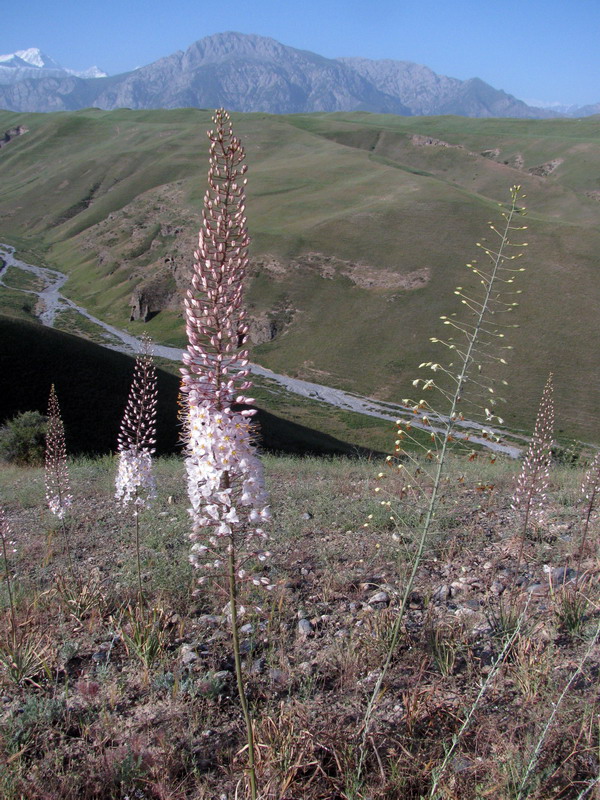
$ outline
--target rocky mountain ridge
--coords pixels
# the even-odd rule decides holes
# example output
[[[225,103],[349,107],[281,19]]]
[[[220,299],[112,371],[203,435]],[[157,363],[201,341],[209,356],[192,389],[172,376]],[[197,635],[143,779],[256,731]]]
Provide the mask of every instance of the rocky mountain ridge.
[[[7,110],[45,112],[93,107],[109,110],[124,107],[134,109],[191,107],[208,108],[224,106],[233,111],[262,112],[278,114],[347,111],[365,111],[409,116],[454,114],[471,117],[547,118],[560,115],[555,111],[533,107],[477,78],[464,81],[437,74],[425,66],[403,61],[348,58],[330,59],[311,52],[290,47],[267,37],[229,32],[206,37],[195,42],[185,51],[179,51],[133,71],[110,77],[98,71],[91,76],[73,74],[42,54],[28,59],[22,54],[40,53],[33,49],[0,59],[0,107]],[[585,114],[597,113],[598,106],[587,106]]]

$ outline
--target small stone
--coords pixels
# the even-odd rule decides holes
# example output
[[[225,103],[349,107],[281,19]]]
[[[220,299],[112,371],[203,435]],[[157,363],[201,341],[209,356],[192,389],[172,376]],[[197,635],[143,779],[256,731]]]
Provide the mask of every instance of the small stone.
[[[261,656],[253,661],[250,670],[250,674],[259,674],[263,673],[266,667],[266,661],[265,657]]]
[[[551,573],[551,578],[554,584],[558,585],[562,585],[570,582],[576,578],[577,574],[575,570],[569,567],[563,567],[552,568]]]
[[[390,599],[388,593],[384,591],[380,591],[373,595],[368,601],[369,605],[379,608],[383,608],[389,606]]]
[[[310,512],[309,513],[308,511],[301,514],[301,519],[306,520],[312,520],[314,515]]]
[[[313,626],[309,619],[305,618],[301,618],[298,623],[298,631],[301,636],[306,637],[313,635]]]
[[[301,674],[308,676],[314,674],[315,670],[314,665],[307,661],[308,662],[302,662],[298,664],[297,669]]]
[[[547,586],[543,584],[538,583],[534,583],[527,587],[527,592],[535,596],[539,596],[544,595],[547,591]]]
[[[451,596],[454,597],[465,592],[469,588],[468,585],[460,581],[453,581],[450,586],[451,592]]]
[[[438,603],[445,603],[450,595],[450,587],[446,584],[440,584],[434,591],[432,595],[432,601]]]
[[[344,638],[349,636],[350,632],[345,628],[340,628],[335,632],[334,636],[338,638]]]
[[[247,623],[243,625],[239,628],[239,630],[240,634],[245,635],[251,634],[253,631],[253,627],[252,623]]]
[[[362,607],[362,603],[358,602],[350,602],[349,605],[349,611],[352,613],[357,613]]]
[[[198,617],[198,623],[216,625],[220,623],[222,619],[220,616],[209,614],[203,614]]]
[[[272,668],[268,670],[268,677],[272,684],[283,685],[287,683],[288,676],[283,670],[276,668]]]
[[[488,561],[486,561],[483,565],[482,567],[484,570],[488,570],[492,569],[493,565],[492,562]]]
[[[455,612],[455,616],[459,618],[465,618],[476,615],[476,613],[473,609],[465,606],[457,608]]]
[[[190,645],[183,645],[181,649],[180,660],[183,665],[188,665],[198,660],[198,655]]]
[[[492,632],[492,628],[488,622],[483,622],[473,627],[471,634],[474,636],[482,636],[490,634]]]
[[[504,592],[505,588],[501,582],[496,580],[490,585],[490,590],[494,595],[499,596]]]

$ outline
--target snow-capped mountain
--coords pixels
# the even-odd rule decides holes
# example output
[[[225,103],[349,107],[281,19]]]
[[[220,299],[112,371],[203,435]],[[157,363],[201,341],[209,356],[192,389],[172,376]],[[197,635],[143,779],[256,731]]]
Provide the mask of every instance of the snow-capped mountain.
[[[560,116],[582,116],[599,113],[600,104],[568,109],[535,107],[491,86],[478,78],[463,80],[437,74],[424,65],[387,59],[373,60],[357,57],[330,59],[315,53],[290,47],[270,38],[233,32],[227,32],[206,37],[193,43],[186,51],[178,51],[140,68],[110,77],[96,67],[80,72],[65,68],[35,47],[0,57],[0,107],[7,110],[45,112],[72,110],[93,106],[107,110],[125,107],[134,109],[195,107],[206,108],[223,106],[233,111],[264,112],[277,114],[346,111],[357,110],[405,115],[458,115],[472,117],[546,118]]]
[[[59,78],[71,75],[82,78],[93,78],[106,77],[106,73],[94,66],[84,71],[78,71],[65,68],[38,48],[30,48],[25,50],[20,50],[10,54],[0,55],[0,84],[13,84],[23,80],[46,78]]]

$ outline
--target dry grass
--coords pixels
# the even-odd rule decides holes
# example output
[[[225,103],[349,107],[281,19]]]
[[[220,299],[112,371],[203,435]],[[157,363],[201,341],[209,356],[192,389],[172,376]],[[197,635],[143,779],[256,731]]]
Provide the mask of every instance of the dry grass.
[[[413,552],[409,526],[401,538],[375,491],[377,465],[359,461],[269,458],[265,460],[274,512],[271,573],[277,588],[265,597],[249,590],[244,604],[250,608],[241,631],[247,691],[253,711],[261,797],[283,800],[427,799],[437,778],[436,798],[446,800],[598,797],[599,751],[597,674],[600,668],[600,650],[594,643],[600,608],[597,551],[590,545],[582,560],[577,587],[559,568],[575,566],[582,522],[575,502],[581,475],[576,469],[553,472],[545,522],[535,539],[526,540],[520,572],[515,576],[519,523],[509,507],[517,466],[509,462],[449,463],[450,499],[443,507],[420,568],[398,646],[373,716],[365,774],[355,779],[363,714],[384,657]],[[112,499],[115,461],[109,458],[70,465],[75,502],[69,525],[75,567],[70,574],[59,527],[44,509],[43,471],[5,468],[0,475],[0,493],[18,545],[11,559],[21,642],[40,657],[21,675],[5,666],[0,709],[0,794],[8,800],[124,798],[182,800],[244,797],[244,731],[236,693],[224,597],[209,588],[197,593],[189,561],[188,518],[182,464],[175,459],[157,461],[159,496],[155,510],[141,517],[142,575],[148,604],[156,610],[142,625],[132,610],[137,583],[133,529],[127,516],[118,514]],[[528,775],[529,765],[544,728],[569,679],[570,684]],[[439,769],[470,711],[471,715],[440,775]],[[1,639],[4,657],[10,639],[6,612]],[[3,581],[0,598],[7,612],[7,599]]]

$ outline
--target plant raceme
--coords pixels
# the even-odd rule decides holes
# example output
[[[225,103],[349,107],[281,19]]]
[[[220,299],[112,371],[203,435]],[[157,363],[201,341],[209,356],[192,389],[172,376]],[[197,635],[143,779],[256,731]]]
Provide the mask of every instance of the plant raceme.
[[[142,341],[143,350],[136,358],[132,383],[118,438],[119,461],[116,478],[116,498],[125,507],[132,501],[134,508],[134,513],[150,504],[156,495],[156,487],[152,467],[152,455],[155,451],[156,431],[157,376],[150,351],[150,340],[145,336]]]
[[[46,497],[50,511],[62,521],[73,500],[69,486],[69,475],[67,461],[64,428],[54,384],[52,385],[49,396],[45,459],[45,475]]]
[[[542,522],[547,496],[547,491],[549,483],[549,469],[552,458],[552,447],[554,435],[554,409],[552,372],[550,373],[544,388],[538,411],[533,435],[518,478],[512,504],[513,509],[521,512],[523,516],[523,538],[525,537],[529,520],[538,525]]]
[[[249,405],[253,400],[242,394],[250,388],[247,350],[242,348],[249,331],[242,302],[243,284],[248,263],[247,250],[249,243],[245,214],[245,153],[238,139],[233,135],[229,116],[221,109],[214,117],[216,128],[209,132],[210,146],[209,186],[204,201],[203,222],[193,268],[192,289],[188,290],[184,303],[189,344],[184,356],[182,388],[187,404],[186,445],[186,466],[193,524],[191,562],[206,573],[200,581],[212,574],[223,572],[227,554],[233,555],[236,575],[240,578],[246,577],[245,563],[252,555],[263,561],[268,555],[258,545],[267,537],[262,525],[269,517],[261,463],[255,454],[250,424],[254,410],[236,408],[241,404]],[[253,577],[254,583],[270,587],[269,579]]]

